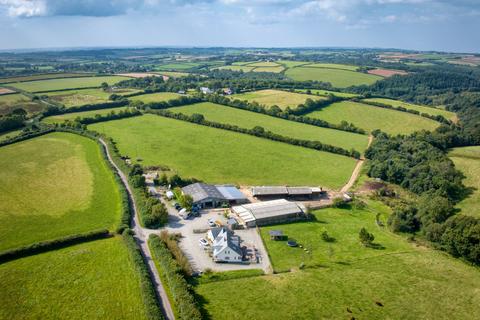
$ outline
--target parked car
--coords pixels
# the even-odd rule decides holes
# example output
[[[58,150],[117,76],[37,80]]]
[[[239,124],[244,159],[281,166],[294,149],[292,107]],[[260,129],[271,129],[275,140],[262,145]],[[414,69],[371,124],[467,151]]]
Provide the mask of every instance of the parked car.
[[[203,238],[199,239],[199,242],[201,246],[209,246],[209,244],[207,240]]]
[[[182,208],[180,204],[179,203],[175,203],[174,206],[176,210],[181,210]]]
[[[190,212],[188,212],[186,208],[182,208],[179,212],[179,215],[184,219],[188,219],[190,216],[191,215]]]
[[[209,218],[211,219],[208,219],[208,225],[211,227],[216,227],[216,224],[213,218]]]

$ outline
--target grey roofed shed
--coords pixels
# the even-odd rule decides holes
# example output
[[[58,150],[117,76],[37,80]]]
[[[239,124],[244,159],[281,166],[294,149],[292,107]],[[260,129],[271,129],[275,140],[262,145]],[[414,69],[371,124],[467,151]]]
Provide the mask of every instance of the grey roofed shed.
[[[215,186],[202,183],[195,183],[182,188],[183,193],[192,196],[194,203],[209,199],[225,200],[225,197],[219,191]]]
[[[252,194],[253,196],[272,195],[288,195],[288,191],[286,187],[280,186],[259,186],[257,187],[252,187]]]
[[[237,214],[244,224],[249,227],[257,225],[262,225],[282,222],[303,214],[306,209],[302,204],[288,201],[284,199],[267,201],[236,206],[232,208],[233,212]]]
[[[287,187],[288,194],[291,195],[310,195],[314,192],[312,192],[312,188],[308,187]]]

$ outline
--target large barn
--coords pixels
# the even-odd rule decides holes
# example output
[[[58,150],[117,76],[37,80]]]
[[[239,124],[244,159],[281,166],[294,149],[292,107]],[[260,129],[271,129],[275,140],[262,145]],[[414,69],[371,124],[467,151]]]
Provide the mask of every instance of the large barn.
[[[323,192],[322,188],[318,187],[297,187],[275,186],[255,186],[257,187],[252,187],[251,191],[253,196],[260,199],[278,199],[282,198],[301,199],[310,199],[316,196],[318,196]]]
[[[190,195],[193,199],[194,204],[202,208],[212,208],[221,206],[225,204],[226,205],[240,204],[248,202],[247,197],[234,186],[232,185],[213,185],[202,183],[195,183],[182,188],[183,194]]]
[[[288,201],[284,199],[275,200],[241,205],[242,206],[234,206],[232,210],[240,219],[245,226],[250,227],[281,223],[298,219],[300,217],[304,216],[306,209],[302,204]]]

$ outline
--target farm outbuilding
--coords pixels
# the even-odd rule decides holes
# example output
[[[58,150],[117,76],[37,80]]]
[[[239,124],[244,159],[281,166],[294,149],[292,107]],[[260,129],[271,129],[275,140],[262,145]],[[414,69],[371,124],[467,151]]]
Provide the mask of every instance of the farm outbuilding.
[[[239,218],[245,226],[250,227],[281,223],[295,220],[303,216],[306,210],[303,205],[295,202],[291,202],[284,199],[277,199],[279,200],[274,200],[256,203],[247,204],[239,206],[234,206],[232,210]]]
[[[248,202],[246,196],[241,192],[233,185],[213,185],[202,183],[195,183],[182,188],[183,194],[190,195],[193,199],[193,204],[194,204],[202,208],[207,208],[218,207],[224,205],[236,204],[240,204]]]
[[[297,199],[304,198],[311,198],[319,195],[323,192],[322,188],[318,187],[297,187],[275,186],[258,186],[256,187],[252,187],[252,195],[260,199],[268,199],[291,198]]]

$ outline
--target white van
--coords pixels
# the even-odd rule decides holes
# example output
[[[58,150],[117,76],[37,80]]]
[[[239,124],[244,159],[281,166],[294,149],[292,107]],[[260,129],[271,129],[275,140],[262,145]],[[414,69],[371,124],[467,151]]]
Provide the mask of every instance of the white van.
[[[190,212],[188,212],[186,208],[184,208],[179,211],[179,215],[184,219],[188,219],[189,215],[190,217]]]

